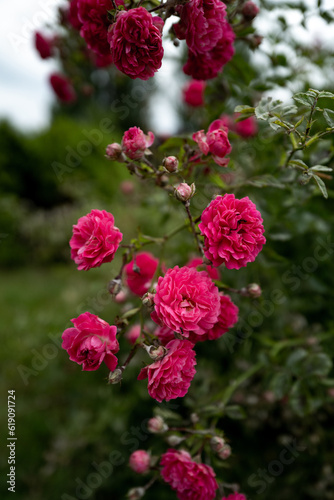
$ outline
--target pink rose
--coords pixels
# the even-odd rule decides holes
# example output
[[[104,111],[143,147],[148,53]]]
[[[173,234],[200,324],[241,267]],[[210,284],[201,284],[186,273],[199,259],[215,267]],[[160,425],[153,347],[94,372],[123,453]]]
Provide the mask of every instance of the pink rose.
[[[206,271],[209,276],[212,280],[219,280],[220,278],[220,274],[218,270],[209,265],[204,264],[202,259],[200,257],[196,257],[192,259],[185,265],[188,267],[192,268],[196,268],[197,271],[202,271],[202,270]]]
[[[172,330],[168,327],[164,325],[163,326],[159,326],[154,330],[153,334],[158,338],[162,345],[166,346],[169,342],[175,339],[174,331]]]
[[[258,130],[257,122],[254,116],[252,116],[240,121],[235,123],[235,132],[240,136],[244,138],[247,138],[255,136],[257,134]]]
[[[229,296],[222,293],[220,293],[220,313],[217,321],[213,327],[206,334],[202,335],[198,335],[191,332],[189,335],[189,340],[194,343],[207,340],[214,340],[219,338],[238,322],[238,314],[239,310],[237,306],[234,304]]]
[[[150,469],[150,455],[144,450],[137,450],[131,454],[129,461],[129,465],[131,469],[137,473],[142,474],[146,472]]]
[[[55,39],[54,37],[50,38],[43,36],[40,32],[36,32],[35,35],[35,47],[39,53],[41,58],[44,59],[51,58],[54,54],[54,43]]]
[[[204,93],[206,85],[205,81],[191,80],[186,85],[183,90],[183,98],[185,103],[191,106],[195,107],[199,107],[204,105]]]
[[[61,347],[69,353],[70,360],[82,365],[82,370],[89,371],[97,370],[103,361],[104,361],[110,371],[114,371],[117,365],[118,361],[115,355],[119,349],[119,345],[116,336],[117,330],[116,326],[111,326],[106,322],[95,315],[88,312],[86,312],[71,320],[74,326],[65,330],[62,335],[63,342]]]
[[[86,270],[100,266],[104,263],[112,261],[118,248],[123,236],[119,229],[114,226],[114,218],[112,214],[104,211],[94,209],[88,214],[80,218],[77,224],[73,226],[73,235],[70,241],[71,253],[71,257],[78,266],[78,270]]]
[[[181,19],[179,23],[174,25],[174,30],[178,39],[185,39],[189,49],[189,53],[188,60],[183,69],[185,73],[198,80],[205,80],[216,77],[223,67],[232,57],[234,53],[233,43],[235,38],[234,32],[226,19],[226,8],[224,3],[219,0],[191,0],[183,6],[177,6],[176,11],[180,15]]]
[[[71,25],[74,29],[79,30],[81,29],[82,23],[79,19],[78,14],[78,0],[71,0],[68,12],[68,20]]]
[[[178,340],[174,339],[166,345],[167,353],[163,358],[142,369],[138,376],[138,380],[142,380],[148,377],[148,391],[151,397],[160,402],[164,400],[168,401],[175,398],[182,397],[187,393],[193,378],[196,372],[195,368],[196,362],[192,343],[187,340]]]
[[[176,493],[179,500],[214,500],[218,486],[213,469],[210,466],[193,461],[189,453],[183,450],[170,449],[162,455],[160,464],[162,465],[161,475],[165,482],[167,482]]]
[[[78,18],[82,25],[80,30],[80,34],[86,42],[88,47],[96,53],[102,56],[110,56],[110,47],[108,41],[108,28],[110,24],[108,17],[108,10],[112,10],[114,8],[111,0],[77,0]],[[116,5],[124,5],[123,1],[116,0]]]
[[[70,103],[76,100],[76,94],[74,89],[70,81],[65,76],[58,74],[54,73],[50,75],[50,83],[56,95],[61,101]]]
[[[153,144],[154,140],[154,134],[150,131],[146,136],[144,133],[139,127],[132,127],[124,133],[122,140],[122,145],[123,151],[129,159],[136,160],[142,158],[145,154],[146,150]]]
[[[128,340],[130,344],[134,345],[139,337],[141,333],[141,328],[140,324],[135,324],[125,333],[124,337]]]
[[[211,153],[214,161],[220,166],[227,166],[229,159],[225,157],[230,153],[232,149],[230,143],[228,139],[228,132],[222,120],[214,120],[209,127],[208,131],[205,135],[204,129],[193,134],[192,138],[198,145],[201,151],[205,155]]]
[[[234,492],[227,497],[223,497],[222,500],[247,500],[246,496],[243,494],[236,492]]]
[[[151,316],[154,322],[162,323],[174,331],[183,334],[187,339],[191,331],[200,335],[205,333],[213,327],[217,321],[220,311],[220,299],[218,289],[214,284],[205,271],[198,272],[195,268],[184,267],[180,268],[177,266],[168,270],[164,277],[159,277],[154,298],[155,309]]]
[[[265,243],[263,220],[260,213],[256,208],[255,204],[247,197],[240,199],[235,198],[234,194],[226,194],[223,196],[217,196],[202,213],[199,229],[204,236],[204,252],[206,257],[212,262],[214,266],[218,266],[224,263],[228,269],[239,269],[247,265],[248,262],[253,262]]]
[[[125,281],[130,290],[136,295],[141,296],[145,294],[149,289],[151,285],[151,282],[157,268],[159,261],[151,253],[147,252],[143,252],[136,254],[135,260],[133,260],[125,266],[125,271],[126,277]]]
[[[116,21],[109,29],[108,39],[116,67],[121,71],[133,79],[138,78],[146,80],[153,76],[156,71],[161,67],[163,54],[162,39],[161,37],[162,21],[161,17],[156,19],[143,7],[138,7],[129,10],[119,12],[117,16]]]

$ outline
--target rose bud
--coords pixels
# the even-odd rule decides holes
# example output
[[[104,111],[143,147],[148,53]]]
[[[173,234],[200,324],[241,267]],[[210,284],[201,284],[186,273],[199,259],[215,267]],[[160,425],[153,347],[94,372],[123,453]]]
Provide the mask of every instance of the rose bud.
[[[168,427],[162,417],[158,416],[154,417],[153,417],[148,421],[148,425],[147,425],[149,432],[156,434],[157,433],[163,433],[167,431]]]
[[[190,186],[186,183],[180,183],[178,186],[174,187],[174,194],[176,198],[180,201],[185,202],[189,200],[194,196],[196,188],[195,189],[195,185],[193,182]]]
[[[246,20],[250,21],[254,19],[257,15],[259,13],[259,9],[256,4],[251,1],[248,1],[243,5],[242,10],[242,14]]]
[[[122,151],[122,146],[117,143],[113,143],[108,145],[106,149],[106,153],[105,157],[109,159],[110,160],[116,160],[121,162],[125,162],[125,157]]]
[[[178,166],[179,162],[177,158],[174,156],[168,156],[163,159],[162,163],[166,171],[170,173],[173,173],[178,171]]]

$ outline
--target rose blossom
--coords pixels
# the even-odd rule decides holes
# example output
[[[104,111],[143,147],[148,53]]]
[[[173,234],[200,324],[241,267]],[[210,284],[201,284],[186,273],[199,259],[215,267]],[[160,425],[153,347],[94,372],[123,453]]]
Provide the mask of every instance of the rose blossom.
[[[215,162],[216,163],[221,166],[227,166],[229,159],[225,156],[230,153],[232,149],[228,139],[228,131],[224,125],[223,121],[218,119],[211,123],[211,124],[206,135],[203,130],[199,131],[193,134],[192,138],[198,145],[201,151],[205,155],[212,154],[212,157]]]
[[[235,123],[235,132],[240,136],[244,138],[247,138],[252,137],[256,135],[258,131],[258,128],[256,120],[254,116],[251,116],[241,121]]]
[[[50,38],[43,36],[40,32],[36,32],[35,35],[35,47],[39,53],[42,59],[46,59],[52,57],[54,54],[54,43],[55,39],[54,37]]]
[[[154,298],[155,309],[151,316],[153,320],[158,323],[162,323],[174,331],[182,334],[187,338],[190,332],[192,332],[202,335],[212,328],[217,321],[220,311],[220,301],[218,289],[214,284],[205,271],[200,272],[193,268],[185,266],[181,268],[177,266],[167,271],[164,277],[159,277]]]
[[[76,100],[76,94],[74,89],[70,81],[65,76],[58,74],[54,73],[50,75],[49,81],[54,91],[57,96],[61,101],[70,103]]]
[[[191,106],[195,107],[199,107],[204,105],[204,93],[206,85],[206,82],[202,81],[194,80],[190,80],[187,84],[183,89],[183,99],[185,103]]]
[[[166,345],[167,353],[163,358],[142,369],[138,376],[138,380],[142,380],[148,377],[148,391],[151,397],[160,402],[164,400],[168,401],[175,398],[182,397],[187,393],[192,380],[196,372],[195,368],[196,362],[192,343],[187,340],[178,340],[174,339]]]
[[[159,326],[154,330],[153,334],[158,338],[162,345],[164,345],[164,346],[171,341],[175,339],[174,331],[172,330],[168,327],[164,325],[163,326]]]
[[[183,450],[170,449],[162,455],[160,464],[162,465],[161,476],[166,481],[177,494],[179,500],[214,500],[218,486],[213,469],[207,465],[193,461],[189,453]]]
[[[184,5],[175,7],[181,19],[179,23],[173,25],[176,36],[180,39],[185,39],[189,49],[189,53],[188,60],[183,69],[185,73],[198,80],[205,80],[216,77],[223,67],[232,57],[234,53],[233,43],[235,36],[233,31],[226,19],[226,7],[224,3],[219,0],[191,0]]]
[[[80,30],[82,26],[82,22],[79,20],[78,13],[78,0],[71,0],[68,12],[68,20],[72,27],[77,30]]]
[[[71,253],[71,257],[78,266],[78,270],[87,270],[91,268],[98,267],[107,262],[111,262],[114,258],[116,252],[123,236],[119,229],[114,226],[114,218],[112,214],[104,211],[94,209],[88,214],[80,218],[77,224],[73,226],[73,235],[70,241]]]
[[[237,306],[233,303],[229,296],[222,293],[220,293],[220,313],[218,319],[213,328],[209,330],[206,334],[202,335],[197,335],[191,332],[189,335],[189,340],[195,343],[199,341],[212,340],[218,339],[220,337],[225,333],[233,326],[237,323],[238,319],[238,314],[239,310]]]
[[[204,252],[206,257],[212,262],[214,266],[218,266],[224,263],[228,269],[239,269],[247,265],[248,262],[253,262],[265,243],[263,220],[260,213],[256,208],[255,204],[247,197],[240,199],[235,198],[234,194],[226,194],[223,196],[217,196],[202,213],[199,229],[204,236]]]
[[[153,144],[154,140],[154,134],[149,131],[147,135],[138,127],[132,127],[124,133],[122,140],[122,145],[123,151],[127,157],[133,160],[137,160],[141,158],[145,155],[146,150]]]
[[[245,495],[237,492],[234,492],[227,497],[223,497],[222,500],[247,500]]]
[[[135,324],[126,332],[124,336],[132,345],[136,343],[136,341],[140,335],[141,331],[141,327],[140,324]]]
[[[119,346],[116,336],[117,330],[116,326],[111,326],[106,322],[90,312],[86,312],[71,320],[74,326],[65,330],[62,335],[63,342],[61,347],[69,353],[70,360],[82,365],[82,370],[90,371],[98,369],[102,362],[104,361],[110,371],[114,371],[117,365],[118,360],[114,354],[118,352]]]
[[[149,289],[151,285],[151,282],[157,268],[159,261],[151,253],[147,252],[142,252],[135,255],[135,259],[128,263],[125,267],[126,280],[125,281],[130,290],[136,295],[141,296],[145,294]]]
[[[117,14],[116,21],[109,29],[108,39],[113,56],[114,63],[118,69],[133,79],[138,78],[145,80],[153,76],[156,71],[160,68],[162,63],[163,52],[161,33],[163,25],[163,20],[159,17],[153,17],[144,7],[138,7],[126,11],[122,11]]]
[[[200,257],[196,257],[192,259],[185,265],[188,267],[195,268],[199,271],[202,270],[206,271],[212,280],[219,280],[220,278],[220,274],[218,270],[210,265],[208,265],[204,264],[202,259]]]
[[[106,56],[110,55],[110,47],[108,41],[108,28],[110,24],[108,17],[108,10],[112,10],[114,8],[111,0],[77,0],[78,18],[82,25],[80,31],[80,35],[86,42],[88,47],[96,53],[103,56],[104,54]],[[123,1],[116,0],[116,5],[123,4]]]
[[[144,450],[138,450],[134,452],[130,455],[129,461],[129,465],[131,469],[137,473],[142,474],[148,471],[150,467],[150,455]]]

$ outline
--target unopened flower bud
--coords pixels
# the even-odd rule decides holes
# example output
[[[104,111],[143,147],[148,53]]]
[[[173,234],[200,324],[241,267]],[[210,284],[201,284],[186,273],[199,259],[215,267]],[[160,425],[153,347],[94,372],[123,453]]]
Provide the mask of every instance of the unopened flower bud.
[[[106,155],[104,156],[110,160],[115,160],[123,162],[125,160],[125,156],[123,154],[121,145],[117,143],[112,143],[107,146],[106,151]]]
[[[219,458],[223,459],[221,460],[226,460],[231,454],[231,447],[227,444],[225,444],[218,454]]]
[[[168,426],[165,422],[162,417],[158,416],[154,417],[152,417],[148,422],[147,427],[149,431],[150,432],[155,434],[156,433],[163,433],[167,431],[168,430]]]
[[[253,20],[257,15],[259,13],[259,9],[255,3],[250,0],[243,5],[241,12],[245,19],[249,21]]]
[[[195,185],[193,182],[190,186],[186,183],[180,183],[178,186],[174,187],[175,192],[174,190],[175,197],[179,200],[183,202],[185,202],[189,200],[194,196],[196,188],[195,189]]]
[[[130,500],[137,500],[141,499],[144,495],[145,493],[145,489],[141,487],[136,487],[138,488],[133,488],[129,490],[127,494],[127,498]]]
[[[241,289],[241,295],[248,297],[254,298],[258,298],[262,295],[262,291],[260,286],[256,283],[252,283],[248,285],[247,286],[247,287]]]
[[[153,310],[154,306],[154,294],[149,292],[142,297],[142,301],[143,305],[149,309],[149,310]]]
[[[110,384],[115,384],[119,383],[122,379],[122,376],[123,372],[120,368],[116,368],[114,371],[109,373],[108,382]]]
[[[155,361],[162,360],[160,359],[164,358],[168,351],[167,350],[164,346],[162,346],[156,347],[152,345],[151,346],[147,346],[144,344],[143,346],[152,360]]]
[[[191,422],[194,424],[198,423],[199,421],[199,416],[195,413],[191,413],[190,418]]]
[[[120,304],[125,302],[127,298],[127,294],[123,291],[121,290],[118,294],[114,296],[114,299],[116,303],[120,303]]]
[[[223,438],[222,438],[218,436],[215,436],[211,438],[210,443],[211,449],[215,452],[219,454],[222,450],[226,444]]]
[[[250,38],[251,48],[255,49],[259,47],[261,44],[263,40],[263,37],[259,35],[255,34],[254,36]]]
[[[150,468],[150,461],[151,459],[149,453],[144,450],[138,450],[134,452],[130,455],[129,461],[129,465],[131,469],[137,473],[142,474],[146,473]]]
[[[174,435],[172,435],[167,437],[167,441],[168,445],[173,447],[177,446],[182,442],[183,442],[185,438],[180,436]]]
[[[177,172],[178,168],[179,161],[178,160],[175,156],[168,156],[163,159],[162,163],[166,171],[167,171],[170,173],[172,173]]]
[[[115,278],[108,283],[108,290],[111,295],[115,296],[119,294],[121,290],[121,279],[117,278]]]

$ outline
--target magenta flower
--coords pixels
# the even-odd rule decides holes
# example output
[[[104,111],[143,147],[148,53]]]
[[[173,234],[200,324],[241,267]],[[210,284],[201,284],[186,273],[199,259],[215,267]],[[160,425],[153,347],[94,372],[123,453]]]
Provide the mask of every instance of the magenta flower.
[[[199,107],[204,105],[204,93],[206,85],[206,82],[202,81],[195,80],[191,80],[186,85],[183,90],[183,98],[184,102],[190,106],[195,107]]]
[[[78,13],[78,0],[70,0],[70,5],[68,11],[68,20],[72,27],[77,30],[80,30],[82,26],[82,22],[79,20]]]
[[[154,298],[155,309],[151,316],[154,321],[165,325],[175,332],[182,333],[187,339],[191,331],[201,336],[213,327],[217,321],[220,311],[220,299],[218,289],[211,280],[206,271],[199,272],[194,268],[190,268],[186,266],[180,268],[177,266],[168,270],[164,277],[159,277]]]
[[[115,23],[109,29],[108,39],[113,56],[114,63],[118,69],[133,79],[138,78],[146,80],[153,76],[156,71],[160,68],[162,63],[163,51],[161,34],[163,23],[161,17],[153,17],[144,7],[138,7],[126,11],[122,11],[118,13]]]
[[[159,261],[151,253],[147,252],[143,252],[136,254],[135,260],[133,260],[125,266],[125,271],[126,277],[125,281],[130,290],[135,294],[139,296],[143,295],[148,291],[151,286],[151,282],[157,268]]]
[[[130,455],[129,461],[129,465],[132,470],[139,474],[142,474],[146,472],[150,469],[150,455],[144,450],[138,450],[134,452]]]
[[[171,341],[175,339],[174,331],[172,330],[168,327],[164,325],[163,326],[159,326],[154,330],[153,334],[158,337],[158,338],[161,343],[161,344],[165,346],[167,344]]]
[[[56,95],[61,101],[70,103],[76,100],[76,94],[74,89],[69,79],[64,76],[59,74],[54,73],[50,75],[50,83]]]
[[[51,58],[54,54],[54,43],[55,39],[54,37],[50,38],[48,38],[43,35],[39,32],[35,32],[35,47],[39,53],[41,58],[44,59]]]
[[[124,335],[124,337],[128,340],[130,344],[134,345],[139,337],[141,332],[141,328],[140,324],[134,324]]]
[[[248,262],[253,262],[265,243],[263,220],[260,213],[256,208],[255,204],[247,197],[240,199],[235,198],[234,194],[226,194],[223,196],[217,196],[202,213],[199,229],[204,236],[204,252],[206,257],[212,262],[214,266],[218,266],[224,263],[228,269],[239,269],[247,265]]]
[[[187,340],[175,340],[170,341],[166,346],[167,353],[163,358],[142,369],[138,376],[138,380],[142,380],[148,377],[148,391],[151,397],[160,402],[164,400],[168,401],[175,398],[182,397],[187,393],[193,378],[196,372],[195,368],[196,362],[192,343]]]
[[[119,345],[116,336],[117,330],[116,326],[111,326],[106,322],[95,315],[88,312],[86,312],[71,320],[74,326],[65,330],[62,335],[63,342],[61,347],[69,353],[70,360],[82,365],[82,370],[89,371],[97,370],[103,361],[106,364],[110,371],[114,371],[117,365],[118,361],[115,355],[119,349]]]
[[[196,257],[192,259],[186,264],[187,267],[196,268],[196,270],[200,271],[205,270],[209,276],[212,280],[219,280],[220,278],[220,274],[218,270],[209,265],[204,264],[202,259],[200,257]]]
[[[237,323],[238,319],[239,308],[234,304],[229,296],[222,293],[220,293],[220,307],[221,305],[220,313],[218,319],[213,328],[203,335],[198,335],[191,332],[189,335],[189,340],[194,343],[207,340],[214,340],[219,338]]]
[[[154,140],[154,134],[150,131],[146,136],[144,133],[139,127],[132,127],[124,133],[122,140],[122,145],[123,151],[127,157],[133,160],[137,160],[141,158],[145,155],[146,150],[153,144]]]
[[[244,138],[247,138],[255,136],[257,134],[258,130],[257,122],[254,116],[251,116],[241,121],[235,123],[235,130],[238,135]]]
[[[232,149],[228,137],[228,131],[225,126],[223,121],[218,119],[211,123],[206,134],[201,130],[193,134],[192,138],[198,145],[201,152],[205,155],[211,154],[214,161],[220,166],[227,166],[229,159],[225,157],[230,153]]]
[[[165,482],[167,482],[176,493],[179,500],[214,500],[218,486],[213,469],[209,466],[204,464],[199,464],[193,461],[189,453],[183,450],[170,449],[162,455],[160,464],[162,465],[161,475]]]
[[[226,497],[224,497],[220,500],[247,500],[247,499],[245,495],[237,492],[234,492]]]
[[[118,248],[123,236],[119,229],[114,226],[114,218],[112,214],[104,211],[94,209],[88,214],[80,218],[77,224],[73,226],[73,235],[70,241],[71,253],[71,257],[78,266],[78,270],[88,270],[92,268],[101,266],[104,263],[112,261]]]

